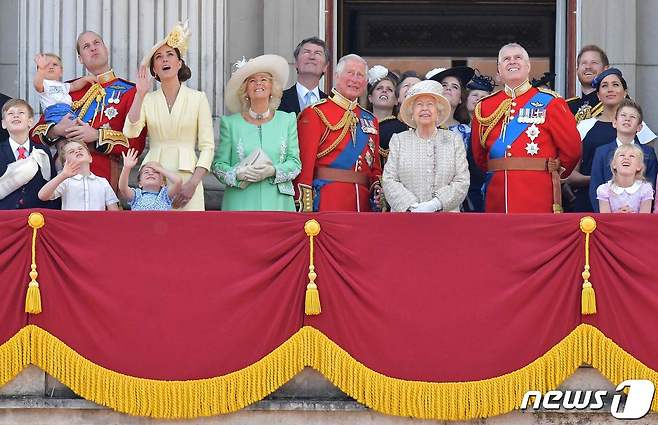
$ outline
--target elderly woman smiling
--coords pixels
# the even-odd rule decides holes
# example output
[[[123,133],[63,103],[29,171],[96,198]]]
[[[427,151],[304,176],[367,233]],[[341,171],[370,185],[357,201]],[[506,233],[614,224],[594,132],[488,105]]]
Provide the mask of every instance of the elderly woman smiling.
[[[427,212],[448,211],[458,212],[467,192],[470,180],[464,144],[458,135],[450,131],[437,128],[447,120],[451,113],[451,107],[447,99],[442,96],[443,86],[434,80],[426,80],[416,84],[409,90],[401,108],[400,119],[411,127],[408,131],[393,135],[390,142],[390,151],[383,175],[383,188],[385,196],[393,211]]]
[[[225,105],[235,114],[222,116],[220,130],[220,141],[211,170],[226,187],[222,205],[222,210],[248,210],[295,211],[292,181],[301,171],[297,133],[296,114],[276,110],[282,97],[282,86],[287,82],[289,70],[287,60],[277,55],[263,55],[247,61],[239,61],[225,89]]]

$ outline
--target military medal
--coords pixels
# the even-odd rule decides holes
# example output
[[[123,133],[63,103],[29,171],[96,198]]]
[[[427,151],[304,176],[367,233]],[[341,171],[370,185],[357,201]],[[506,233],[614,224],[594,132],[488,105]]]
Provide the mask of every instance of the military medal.
[[[540,132],[539,128],[533,123],[532,125],[527,128],[526,132],[525,132],[529,139],[534,142],[535,139],[539,136]]]
[[[105,116],[110,120],[114,118],[118,115],[118,112],[116,108],[112,106],[108,106],[110,107],[105,108],[104,113]]]
[[[362,118],[360,119],[362,131],[367,134],[377,134],[377,131],[374,126],[374,123],[370,120],[364,119]]]
[[[532,156],[536,155],[539,151],[539,147],[537,143],[533,142],[528,142],[525,147],[526,153]]]
[[[369,167],[371,167],[373,162],[373,156],[370,151],[371,150],[368,150],[365,155],[365,159]]]

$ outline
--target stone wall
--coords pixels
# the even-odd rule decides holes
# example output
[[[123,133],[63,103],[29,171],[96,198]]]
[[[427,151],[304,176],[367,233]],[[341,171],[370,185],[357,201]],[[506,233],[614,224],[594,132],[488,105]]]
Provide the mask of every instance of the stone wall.
[[[288,383],[265,399],[235,413],[191,420],[167,421],[131,416],[115,412],[79,398],[71,391],[36,367],[30,366],[11,382],[0,389],[0,425],[10,425],[45,423],[53,425],[82,425],[107,423],[132,425],[143,424],[204,424],[249,425],[253,424],[320,425],[346,424],[355,425],[367,424],[390,425],[417,424],[444,424],[448,425],[469,424],[493,425],[578,424],[618,424],[606,408],[597,411],[569,412],[563,411],[513,412],[493,418],[457,422],[417,420],[386,415],[373,411],[356,402],[326,380],[323,376],[311,369],[305,369]],[[602,389],[610,391],[615,388],[593,368],[582,367],[562,384],[561,389],[597,390]],[[658,424],[658,414],[653,413],[638,421],[632,421],[636,425]]]
[[[644,110],[645,120],[654,131],[658,133],[658,86],[655,81],[658,76],[658,51],[655,46],[658,35],[658,2],[651,0],[580,0],[580,44],[577,49],[586,44],[597,44],[606,51],[612,66],[620,68],[629,86],[629,94],[641,104]]]

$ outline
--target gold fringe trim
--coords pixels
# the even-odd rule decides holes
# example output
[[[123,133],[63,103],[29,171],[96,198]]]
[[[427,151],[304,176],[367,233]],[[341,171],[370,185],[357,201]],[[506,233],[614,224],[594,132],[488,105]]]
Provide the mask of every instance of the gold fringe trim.
[[[161,418],[191,418],[233,412],[261,399],[278,388],[307,366],[315,368],[346,393],[370,408],[391,415],[442,420],[462,420],[495,416],[517,409],[528,390],[548,391],[556,388],[582,364],[587,363],[598,369],[607,378],[616,384],[627,379],[648,379],[658,384],[658,373],[635,359],[592,325],[582,324],[542,356],[523,368],[505,375],[480,381],[441,383],[403,380],[389,377],[367,368],[317,329],[306,326],[261,360],[239,371],[213,378],[185,381],[162,381],[132,377],[108,370],[84,358],[53,335],[34,325],[28,325],[0,347],[0,383],[6,383],[28,364],[33,363],[59,380],[84,398],[128,414]],[[651,410],[658,411],[658,399],[654,398]]]
[[[4,385],[10,381],[31,363],[31,353],[32,353],[30,341],[31,329],[25,327],[0,346],[0,386]]]

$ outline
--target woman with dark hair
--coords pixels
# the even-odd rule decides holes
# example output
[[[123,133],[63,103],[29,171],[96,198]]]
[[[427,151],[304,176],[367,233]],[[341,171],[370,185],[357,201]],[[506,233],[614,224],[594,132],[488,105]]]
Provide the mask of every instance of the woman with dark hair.
[[[390,119],[394,119],[397,112],[397,99],[395,96],[395,91],[398,81],[398,77],[383,66],[376,65],[368,70],[367,102],[366,109],[372,112],[379,122]]]
[[[616,129],[612,126],[618,106],[627,98],[627,84],[620,70],[616,68],[608,68],[599,74],[592,81],[592,87],[596,89],[600,101],[603,107],[602,113],[598,117],[582,120],[577,126],[582,142],[582,159],[571,174],[566,180],[574,194],[575,198],[572,209],[575,212],[593,212],[594,208],[589,197],[589,187],[593,161],[596,149],[615,140],[617,135]],[[636,137],[638,143],[643,144],[651,142],[656,136],[644,122],[641,130]]]
[[[123,131],[127,137],[136,137],[146,125],[148,130],[149,142],[149,150],[144,159],[143,164],[153,161],[158,162],[167,170],[177,172],[184,182],[179,193],[173,200],[174,209],[191,210],[205,210],[205,204],[201,179],[210,169],[214,155],[214,139],[212,121],[208,100],[205,93],[188,88],[182,83],[191,77],[191,71],[182,58],[187,49],[189,34],[186,24],[178,23],[166,38],[154,46],[144,58],[138,72],[135,98],[127,117]],[[150,93],[153,78],[160,82],[160,89]],[[201,153],[196,155],[195,148]]]
[[[451,107],[451,114],[443,125],[448,129],[461,135],[465,143],[470,139],[470,117],[466,109],[466,86],[473,76],[475,71],[471,68],[466,66],[459,66],[447,69],[435,69],[428,72],[427,78],[441,83],[444,89],[444,96],[449,100]]]
[[[466,66],[459,66],[447,69],[435,69],[428,72],[427,78],[442,83],[444,96],[449,100],[451,108],[449,116],[443,127],[461,136],[466,150],[469,167],[470,185],[467,196],[462,206],[462,210],[466,212],[484,212],[484,204],[482,190],[482,185],[484,181],[484,174],[475,163],[472,153],[471,143],[471,129],[470,125],[471,117],[467,107],[468,103],[467,87],[475,74],[475,70]]]
[[[408,126],[399,119],[397,115],[409,88],[421,80],[415,71],[405,71],[401,76],[398,83],[396,84],[394,93],[397,104],[394,110],[393,116],[383,119],[379,121],[380,135],[380,153],[382,165],[384,165],[389,153],[389,144],[391,137],[395,134],[408,130]]]

